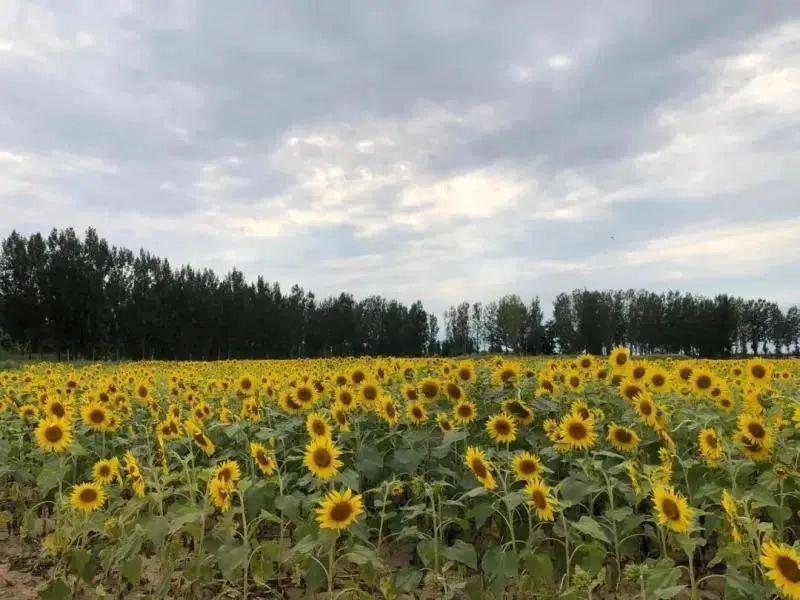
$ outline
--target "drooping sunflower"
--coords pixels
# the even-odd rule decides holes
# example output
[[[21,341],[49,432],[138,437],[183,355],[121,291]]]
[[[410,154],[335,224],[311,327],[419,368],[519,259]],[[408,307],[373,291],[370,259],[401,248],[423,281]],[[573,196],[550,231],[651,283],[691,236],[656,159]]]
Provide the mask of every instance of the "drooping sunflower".
[[[512,462],[512,465],[517,478],[522,481],[531,481],[536,478],[540,477],[543,469],[541,460],[536,454],[525,451],[515,455]]]
[[[585,449],[594,445],[596,438],[596,434],[594,428],[594,419],[590,418],[585,420],[574,414],[571,414],[564,417],[559,427],[560,441],[565,444],[571,449]]]
[[[105,502],[106,497],[103,488],[95,482],[84,482],[73,487],[70,497],[70,503],[75,510],[88,513],[100,509]]]
[[[184,428],[187,434],[198,447],[202,449],[207,456],[213,455],[215,451],[215,446],[211,439],[207,437],[198,424],[191,420],[187,419],[184,423]]]
[[[306,429],[311,439],[322,437],[330,437],[331,433],[331,427],[327,417],[316,411],[308,414],[306,418]]]
[[[659,409],[648,392],[643,392],[634,396],[633,405],[634,409],[645,424],[652,427],[656,424],[658,419]]]
[[[418,425],[424,423],[428,420],[428,414],[423,404],[418,401],[411,401],[406,406],[406,413],[409,420],[413,423]]]
[[[69,446],[72,441],[72,433],[68,422],[53,418],[41,420],[37,426],[35,431],[35,435],[37,443],[42,450],[57,453],[61,453]]]
[[[350,427],[348,417],[348,412],[342,406],[336,403],[331,408],[331,414],[339,430],[339,431],[346,432],[350,431]]]
[[[208,492],[212,499],[214,505],[223,512],[225,512],[231,508],[232,500],[232,486],[229,484],[217,478],[211,478],[208,483]]]
[[[453,407],[453,420],[460,425],[464,425],[473,421],[477,418],[477,409],[475,404],[468,400],[462,400]]]
[[[330,491],[320,503],[320,506],[316,509],[317,515],[317,521],[322,529],[330,529],[340,531],[347,528],[352,525],[363,512],[363,503],[361,495],[355,495],[348,487],[344,492]]]
[[[437,424],[440,430],[444,433],[451,431],[454,429],[453,423],[450,421],[450,417],[445,413],[438,413],[436,417]]]
[[[256,382],[255,377],[249,374],[245,373],[245,374],[240,375],[236,383],[238,393],[244,396],[250,396],[256,394]]]
[[[106,459],[98,460],[93,466],[92,473],[95,483],[102,485],[109,485],[120,479],[120,467],[119,458],[113,457],[110,459]]]
[[[689,506],[685,498],[681,495],[674,491],[672,487],[661,485],[657,485],[654,490],[653,499],[659,523],[664,526],[677,533],[684,533],[690,530],[694,512]]]
[[[106,406],[98,402],[88,402],[81,408],[81,418],[88,428],[94,431],[106,431],[108,428],[108,424],[110,412]]]
[[[757,462],[761,462],[765,461],[771,456],[772,446],[768,446],[739,431],[735,434],[734,439],[738,444],[742,452],[751,459]]]
[[[515,385],[519,381],[520,367],[514,362],[501,361],[492,374],[493,380],[496,385],[507,386]]]
[[[268,453],[264,445],[258,442],[250,442],[250,452],[260,471],[264,474],[269,476],[276,470],[277,466],[274,459],[270,453]]]
[[[634,430],[614,423],[610,423],[608,428],[607,439],[613,447],[622,452],[634,452],[640,443],[640,438]]]
[[[737,423],[741,435],[747,437],[763,446],[771,446],[773,442],[772,439],[772,432],[765,422],[759,417],[750,414],[740,415]]]
[[[619,385],[619,392],[621,397],[629,402],[633,403],[637,395],[644,393],[646,389],[644,385],[629,378],[624,378]]]
[[[182,428],[180,422],[178,421],[170,414],[168,417],[158,424],[157,429],[158,433],[163,439],[168,440],[177,439],[182,434]]]
[[[760,561],[763,567],[767,570],[766,575],[784,595],[792,600],[800,600],[800,554],[789,545],[768,541],[762,545]]]
[[[493,467],[486,457],[483,451],[478,448],[473,446],[469,446],[466,451],[465,464],[473,473],[480,483],[489,490],[496,488],[496,482],[492,473]]]
[[[318,438],[313,440],[306,446],[304,458],[304,462],[308,469],[319,479],[326,480],[330,479],[336,475],[343,464],[338,458],[341,453],[331,438]]]
[[[698,440],[702,456],[708,461],[711,462],[718,460],[722,455],[723,450],[719,435],[715,429],[711,428],[703,428],[698,435]]]
[[[417,388],[414,384],[409,383],[404,385],[402,393],[406,400],[410,402],[419,400],[420,398]]]
[[[540,478],[534,478],[526,484],[525,491],[529,497],[529,502],[535,511],[538,518],[544,521],[552,521],[554,518],[554,510],[557,505],[555,498],[551,494],[551,488]]]
[[[391,425],[394,425],[398,423],[400,418],[400,414],[398,410],[397,405],[394,399],[388,396],[384,396],[378,400],[377,406],[378,414]]]
[[[72,417],[73,405],[57,398],[49,398],[44,407],[44,414],[46,418],[51,417],[57,419],[69,421]]]
[[[491,416],[486,424],[486,429],[490,438],[499,443],[508,443],[513,442],[516,438],[516,422],[512,416],[502,413]]]
[[[445,393],[449,399],[453,402],[457,402],[466,396],[461,386],[454,382],[450,381],[444,384],[444,389]]]
[[[502,407],[503,411],[513,416],[517,422],[523,425],[528,425],[534,420],[534,412],[523,401],[516,399],[508,399],[503,402]]]

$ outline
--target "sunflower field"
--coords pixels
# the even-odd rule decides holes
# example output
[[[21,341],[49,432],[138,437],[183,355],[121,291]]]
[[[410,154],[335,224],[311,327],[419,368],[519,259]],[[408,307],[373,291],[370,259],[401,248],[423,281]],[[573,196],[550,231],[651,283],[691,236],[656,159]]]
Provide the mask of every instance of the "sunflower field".
[[[619,346],[607,357],[327,359],[276,361],[158,362],[86,364],[34,363],[0,374],[0,544],[26,552],[25,568],[40,575],[40,598],[543,598],[800,598],[800,433],[800,359],[699,360],[635,358]],[[14,569],[14,556],[0,554]]]

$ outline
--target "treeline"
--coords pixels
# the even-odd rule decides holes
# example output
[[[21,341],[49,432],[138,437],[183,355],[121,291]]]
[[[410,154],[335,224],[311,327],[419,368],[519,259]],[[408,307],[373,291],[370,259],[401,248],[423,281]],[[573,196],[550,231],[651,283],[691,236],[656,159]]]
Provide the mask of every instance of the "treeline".
[[[236,268],[220,278],[211,269],[196,270],[187,265],[173,270],[168,261],[141,250],[137,253],[110,245],[90,228],[82,239],[69,228],[25,237],[14,231],[3,241],[0,253],[0,343],[26,353],[99,359],[118,358],[196,359],[381,355],[466,354],[483,351],[540,354],[589,352],[600,354],[617,344],[628,344],[637,352],[719,356],[741,353],[799,353],[800,315],[795,306],[784,312],[768,300],[747,300],[721,295],[712,299],[675,292],[660,294],[644,291],[577,291],[556,297],[551,318],[546,320],[538,298],[526,303],[514,294],[489,303],[461,303],[445,312],[441,341],[438,318],[417,301],[409,306],[377,295],[358,300],[346,293],[320,300],[296,284],[287,293],[276,283],[270,283],[261,276],[249,283]]]
[[[694,356],[715,357],[750,354],[800,355],[800,310],[794,305],[784,312],[777,304],[763,299],[749,300],[722,294],[712,298],[672,291],[660,294],[644,290],[593,291],[584,289],[558,295],[553,302],[552,318],[545,321],[538,298],[526,304],[516,295],[509,295],[488,304],[464,302],[447,310],[445,317],[445,340],[441,350],[446,354],[461,354],[481,351],[541,354],[607,353],[614,345],[625,344],[638,354],[682,354]]]

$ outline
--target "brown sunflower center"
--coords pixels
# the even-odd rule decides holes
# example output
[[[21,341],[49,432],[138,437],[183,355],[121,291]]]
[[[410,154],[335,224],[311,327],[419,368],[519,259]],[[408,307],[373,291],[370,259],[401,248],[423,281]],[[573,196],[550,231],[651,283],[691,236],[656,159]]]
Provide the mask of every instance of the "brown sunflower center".
[[[633,438],[632,434],[626,429],[619,429],[615,430],[615,438],[619,443],[623,444],[627,444],[631,442]]]
[[[665,383],[665,379],[663,375],[661,374],[655,374],[652,378],[652,382],[654,386],[659,387],[663,386]]]
[[[455,400],[460,399],[461,395],[461,389],[457,385],[450,383],[447,387],[447,393],[449,397]]]
[[[800,568],[796,562],[791,558],[782,554],[776,561],[776,567],[784,577],[794,584],[800,583]]]
[[[332,457],[329,451],[325,448],[319,448],[314,451],[313,456],[313,463],[319,467],[324,468],[330,466],[332,462]]]
[[[471,462],[471,467],[473,471],[478,478],[484,478],[488,475],[488,471],[485,465],[482,460],[478,457],[474,457]]]
[[[645,374],[646,370],[643,366],[638,366],[633,369],[633,377],[637,379],[641,379]]]
[[[671,498],[666,498],[662,500],[661,508],[664,514],[669,520],[674,521],[680,520],[681,515],[677,504]]]
[[[573,422],[568,427],[568,433],[571,439],[576,440],[581,440],[587,437],[588,433],[583,423],[579,422]]]
[[[56,443],[60,441],[63,437],[64,433],[60,426],[56,425],[51,425],[45,429],[44,435],[48,442],[52,443]]]
[[[644,402],[640,403],[640,409],[642,413],[643,414],[647,416],[648,416],[653,413],[652,412],[652,405],[648,402]]]
[[[713,434],[707,434],[705,440],[706,443],[710,448],[715,449],[718,447],[718,441],[715,435]]]
[[[63,405],[59,402],[55,402],[50,405],[50,410],[51,414],[59,418],[64,417],[65,413],[65,409]]]
[[[750,423],[748,426],[748,430],[752,437],[759,439],[763,438],[765,436],[766,432],[763,426],[758,423]]]
[[[351,405],[353,400],[352,395],[347,391],[343,391],[339,396],[339,400],[342,405],[347,406]]]
[[[706,375],[700,375],[697,379],[696,385],[700,389],[708,389],[711,385],[711,378]]]
[[[96,501],[98,497],[97,491],[92,488],[87,488],[82,490],[79,496],[81,503],[92,503]]]
[[[547,502],[545,496],[542,491],[537,489],[532,492],[531,497],[533,502],[537,509],[541,510],[545,510],[547,507]]]
[[[510,434],[511,430],[511,426],[510,422],[504,419],[499,419],[494,423],[494,428],[497,433],[504,436]]]
[[[422,384],[421,389],[422,392],[425,397],[430,399],[436,397],[438,394],[438,386],[433,382],[426,382]]]
[[[535,473],[539,470],[536,461],[529,459],[525,459],[519,462],[519,468],[520,472],[526,475],[530,475]]]
[[[103,423],[105,419],[105,412],[99,409],[93,409],[89,415],[89,419],[92,423],[97,424]]]
[[[615,361],[618,366],[622,366],[626,364],[628,359],[627,355],[623,353],[620,353],[616,355]]]
[[[458,370],[458,374],[459,378],[463,381],[469,381],[471,378],[471,371],[466,368],[462,368]]]
[[[396,414],[396,411],[393,403],[389,402],[385,407],[385,411],[387,416],[391,419],[395,418]]]
[[[331,520],[338,522],[344,522],[349,519],[353,512],[353,508],[349,502],[338,502],[331,508],[330,513]]]
[[[755,378],[760,379],[764,378],[766,374],[766,369],[761,365],[754,365],[751,370],[751,373]]]
[[[312,429],[315,435],[321,436],[326,435],[327,429],[324,423],[320,420],[315,420],[312,424]]]
[[[304,386],[297,389],[297,399],[302,403],[307,403],[311,401],[312,397],[312,393],[309,387]]]
[[[413,417],[416,419],[420,420],[423,418],[423,414],[422,410],[418,407],[414,407],[412,410]]]
[[[104,478],[108,477],[111,473],[111,470],[109,466],[104,464],[100,466],[99,471],[99,475]]]

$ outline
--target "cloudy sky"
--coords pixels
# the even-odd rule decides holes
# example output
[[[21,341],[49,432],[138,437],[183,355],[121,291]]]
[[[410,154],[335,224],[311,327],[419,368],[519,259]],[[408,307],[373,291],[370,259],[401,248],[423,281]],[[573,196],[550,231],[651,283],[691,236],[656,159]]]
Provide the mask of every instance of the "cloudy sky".
[[[178,264],[242,269],[249,278],[260,273],[287,286],[297,282],[321,295],[342,291],[421,300],[435,312],[463,298],[488,300],[509,291],[550,301],[556,292],[579,287],[642,287],[765,296],[785,304],[800,302],[800,10],[798,2],[409,2],[93,1],[2,0],[0,10],[0,234],[95,226],[112,244],[148,249]]]

